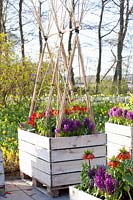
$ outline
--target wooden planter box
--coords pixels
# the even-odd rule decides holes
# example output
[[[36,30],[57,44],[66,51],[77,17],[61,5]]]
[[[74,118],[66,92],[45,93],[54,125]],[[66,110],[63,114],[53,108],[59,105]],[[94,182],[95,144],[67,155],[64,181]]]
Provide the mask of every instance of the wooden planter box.
[[[2,156],[2,152],[0,149],[0,194],[4,194],[5,188],[5,181],[4,172],[3,161]]]
[[[133,127],[121,125],[110,123],[105,123],[105,132],[107,135],[107,157],[110,158],[114,155],[118,154],[120,147],[121,149],[124,145],[125,147],[125,148],[131,152],[131,156],[133,160]]]
[[[80,190],[75,188],[74,186],[70,186],[69,188],[69,192],[70,200],[101,200],[99,198],[95,197],[94,196]]]
[[[97,134],[80,136],[68,137],[62,137],[50,138],[26,131],[18,130],[19,151],[20,169],[21,172],[35,179],[41,183],[46,185],[50,190],[54,189],[58,187],[62,187],[80,183],[80,176],[81,168],[83,160],[82,159],[82,155],[85,149],[92,149],[96,157],[92,162],[92,165],[97,165],[101,164],[106,165],[106,134]]]

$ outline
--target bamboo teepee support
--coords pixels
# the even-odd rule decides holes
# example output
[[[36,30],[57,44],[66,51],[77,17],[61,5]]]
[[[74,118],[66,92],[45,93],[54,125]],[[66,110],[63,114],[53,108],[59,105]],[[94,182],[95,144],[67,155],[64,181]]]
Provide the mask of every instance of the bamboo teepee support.
[[[85,72],[85,68],[83,59],[80,45],[79,38],[78,39],[77,43],[78,41],[78,52],[81,65],[83,79],[86,93],[87,107],[90,114],[91,115],[89,115],[92,122],[94,122],[94,116],[92,110],[91,102],[90,98],[88,85],[86,79]],[[95,127],[93,131],[94,131],[95,134],[96,129],[95,131]]]
[[[58,52],[56,62],[54,66],[52,79],[51,86],[48,98],[48,102],[46,110],[47,116],[48,117],[49,117],[49,113],[52,97],[52,95],[53,93],[55,80],[57,71],[59,58],[60,54],[60,49],[59,47]],[[64,36],[60,37],[60,44],[62,41],[63,37]],[[52,59],[52,63],[53,65],[53,61]],[[50,54],[52,53],[50,52],[49,52]]]
[[[66,95],[68,90],[68,86],[70,74],[73,61],[76,48],[76,47],[78,40],[78,33],[75,33],[75,37],[74,39],[72,51],[68,67],[67,78],[66,76],[66,81],[64,89],[64,91],[63,95],[60,109],[59,114],[59,115],[56,127],[60,129],[61,127],[61,123],[63,118],[65,105],[66,101]]]
[[[38,65],[37,73],[36,76],[34,88],[32,99],[30,109],[29,115],[30,117],[33,112],[35,107],[36,100],[37,86],[38,81],[41,68],[42,65],[45,52],[45,48],[46,48],[47,41],[45,41],[41,56],[40,57]]]
[[[63,34],[65,33],[60,30],[58,22],[57,17],[54,6],[53,0],[51,0],[51,4],[54,18],[56,27],[58,31],[59,34]],[[63,44],[63,40],[62,39],[61,46],[62,54],[64,62],[64,64],[67,71],[68,69],[68,64],[67,57],[65,51],[65,49]],[[72,82],[70,78],[70,75],[69,78],[69,85],[71,93],[72,99],[74,99],[74,95]]]
[[[60,94],[59,88],[57,90],[58,93],[57,98],[57,102],[59,109],[59,114],[57,118],[57,121],[56,128],[61,128],[61,124],[63,119],[65,106],[66,105],[67,97],[69,100],[69,92],[71,92],[72,98],[73,99],[75,99],[73,89],[73,85],[70,76],[71,71],[74,60],[74,59],[76,48],[78,49],[78,58],[80,63],[86,94],[86,98],[87,106],[89,113],[90,118],[94,123],[94,116],[92,111],[90,98],[87,81],[86,82],[85,69],[84,62],[82,54],[81,49],[79,38],[79,31],[81,27],[80,26],[82,23],[82,19],[84,14],[83,9],[81,12],[80,17],[78,14],[79,22],[77,22],[76,18],[73,11],[70,10],[72,13],[72,28],[70,29],[64,29],[65,25],[59,25],[58,17],[55,8],[56,4],[58,7],[58,1],[56,0],[49,0],[51,3],[51,8],[52,6],[51,13],[51,17],[53,17],[54,24],[57,30],[57,33],[53,34],[50,35],[50,30],[48,30],[47,35],[46,35],[40,18],[36,9],[35,7],[35,11],[36,19],[42,33],[44,41],[44,45],[43,52],[40,58],[38,66],[35,84],[30,111],[30,115],[34,109],[34,107],[36,99],[36,92],[38,79],[42,64],[44,56],[44,52],[46,52],[46,47],[50,58],[50,61],[49,61],[53,68],[53,72],[51,85],[48,97],[48,101],[46,109],[47,117],[48,119],[49,115],[49,111],[51,106],[52,96],[55,84],[56,82],[57,84],[57,88],[58,86],[59,87],[60,75],[59,70],[60,72],[60,58],[62,58],[63,62],[64,68],[67,72],[67,74],[65,82],[64,91],[62,97],[61,96],[61,92]],[[75,31],[75,33],[73,41],[71,54],[69,60],[65,50],[65,46],[63,42],[65,32],[66,33],[71,31]],[[48,43],[48,39],[52,36],[56,36],[58,40],[59,38],[58,52],[56,56],[56,59],[53,59],[53,53]],[[69,9],[66,8],[65,13],[65,18],[66,16],[66,10],[69,12]],[[61,16],[63,20],[63,23],[65,23],[65,19]],[[61,7],[63,13],[63,9],[65,8]],[[82,3],[82,9],[84,5]],[[49,28],[50,26],[50,22],[49,22]],[[83,0],[84,4],[85,0]],[[60,100],[60,104],[59,106],[59,102]]]

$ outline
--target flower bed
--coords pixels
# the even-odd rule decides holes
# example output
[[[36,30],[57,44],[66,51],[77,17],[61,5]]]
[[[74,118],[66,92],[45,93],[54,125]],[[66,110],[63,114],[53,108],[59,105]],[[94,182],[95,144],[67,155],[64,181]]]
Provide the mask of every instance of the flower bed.
[[[70,188],[70,198],[71,200],[75,200],[79,198],[79,196],[82,200],[91,199],[114,200],[119,199],[124,200],[128,200],[126,199],[132,200],[133,192],[133,160],[131,160],[131,156],[129,152],[123,147],[117,156],[113,156],[108,163],[107,167],[103,166],[104,165],[92,167],[90,160],[96,156],[92,155],[94,156],[88,156],[85,158],[89,160],[88,164],[87,162],[82,164],[81,179],[81,184],[78,185],[74,188]],[[80,197],[83,195],[83,198]],[[82,193],[85,192],[86,194]]]
[[[93,133],[94,129],[94,123],[91,118],[90,120],[88,109],[86,106],[80,105],[72,105],[74,106],[69,106],[64,109],[64,115],[59,128],[57,126],[57,120],[59,116],[59,110],[54,109],[56,108],[52,108],[48,111],[39,113],[36,112],[31,115],[28,120],[28,125],[26,121],[26,123],[21,123],[20,125],[22,129],[37,133],[40,135],[51,137],[66,137],[73,136],[88,135]]]
[[[3,194],[5,189],[5,181],[4,174],[3,161],[2,156],[2,152],[0,149],[0,194]]]

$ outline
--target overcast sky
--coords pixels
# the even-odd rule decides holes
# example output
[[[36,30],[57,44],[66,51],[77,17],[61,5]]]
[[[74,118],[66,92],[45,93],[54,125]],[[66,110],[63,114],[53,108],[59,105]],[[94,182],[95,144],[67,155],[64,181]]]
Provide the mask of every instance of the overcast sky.
[[[94,0],[86,0],[86,7],[88,11],[84,17],[81,25],[82,27],[79,33],[79,36],[81,44],[84,61],[86,69],[86,74],[95,74],[96,72],[98,57],[98,49],[97,30],[96,26],[98,25],[99,20],[100,10],[98,5],[94,5]],[[25,37],[27,40],[25,47],[27,55],[34,60],[38,59],[39,46],[38,39],[38,26],[35,19],[32,5],[30,0],[24,0],[23,19],[24,27]],[[118,35],[118,28],[116,28],[114,32],[113,32],[108,36],[104,38],[103,45],[102,65],[102,69],[101,74],[105,74],[108,69],[109,69],[113,62],[114,57],[112,56],[111,47],[113,51],[116,55],[116,46],[111,45],[112,39],[115,41]],[[130,73],[133,73],[133,57],[129,59],[128,55],[133,55],[133,31],[132,26],[133,28],[133,20],[130,20],[129,30],[127,34],[125,45],[126,47],[123,52],[123,66],[129,62]],[[117,22],[119,16],[115,14],[118,12],[117,8],[112,7],[112,3],[108,3],[104,17],[102,34],[107,33]],[[42,19],[45,32],[47,35],[48,29],[47,27],[49,22],[48,17],[50,15],[51,5],[44,1],[42,9],[43,13],[43,17]],[[63,23],[65,27],[68,28],[68,24],[69,20],[68,15],[62,10],[58,0],[57,11],[58,20],[60,28]],[[47,40],[52,50],[56,51],[55,46],[58,46],[57,39],[58,41],[58,33]],[[54,34],[58,32],[55,25],[53,18],[51,18],[50,25],[51,25],[50,34]],[[75,58],[74,69],[76,75],[79,71],[78,56],[76,53]],[[80,5],[77,11],[76,9],[76,21],[80,21],[79,20],[80,13],[81,9]],[[64,34],[64,43],[67,51],[67,46],[68,32]],[[100,5],[100,0],[96,3]],[[18,26],[18,21],[16,21],[16,26]],[[111,70],[110,74],[113,74],[113,70]],[[15,24],[9,26],[15,26]],[[69,3],[68,7],[71,5]],[[109,45],[110,42],[110,47]],[[126,71],[126,66],[125,69]]]

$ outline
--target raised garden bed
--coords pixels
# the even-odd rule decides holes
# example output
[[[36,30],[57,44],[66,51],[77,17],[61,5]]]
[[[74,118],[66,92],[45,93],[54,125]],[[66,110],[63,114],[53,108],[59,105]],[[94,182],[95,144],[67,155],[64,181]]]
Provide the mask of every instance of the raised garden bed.
[[[106,165],[106,134],[97,134],[87,135],[68,137],[61,137],[51,138],[43,136],[33,133],[26,131],[20,130],[18,131],[19,149],[20,169],[21,173],[23,173],[29,176],[43,184],[44,184],[49,188],[51,192],[59,188],[63,187],[67,187],[71,185],[80,183],[80,176],[81,168],[83,160],[82,159],[82,155],[85,149],[92,149],[95,154],[96,158],[92,161],[91,165],[99,165],[101,164]]]

